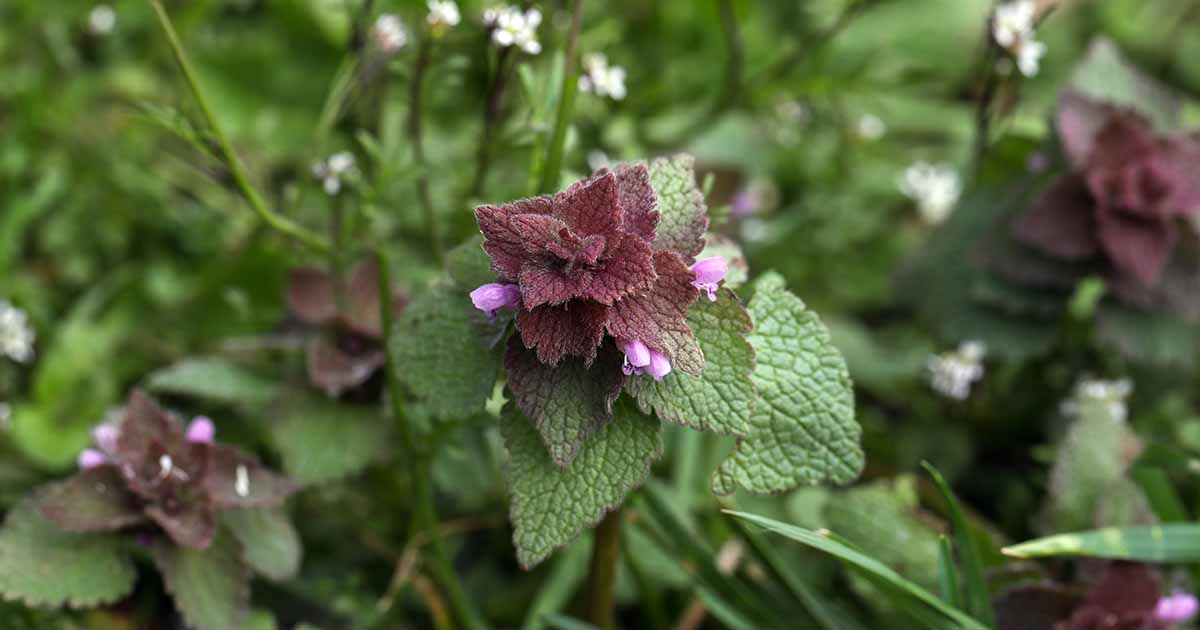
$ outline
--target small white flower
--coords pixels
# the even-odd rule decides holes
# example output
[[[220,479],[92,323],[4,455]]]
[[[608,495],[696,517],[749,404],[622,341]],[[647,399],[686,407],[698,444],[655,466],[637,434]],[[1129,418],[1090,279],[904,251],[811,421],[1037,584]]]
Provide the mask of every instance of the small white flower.
[[[1015,0],[998,6],[995,10],[992,21],[992,35],[997,44],[1005,48],[1010,48],[1020,41],[1031,38],[1034,26],[1034,20],[1036,16],[1036,3],[1032,0]]]
[[[1085,378],[1077,382],[1070,398],[1063,402],[1061,406],[1062,413],[1069,417],[1077,417],[1085,406],[1098,403],[1103,406],[1104,410],[1114,422],[1124,422],[1127,417],[1127,407],[1126,402],[1133,389],[1131,381],[1127,379],[1122,379],[1110,381],[1090,378]]]
[[[859,136],[864,139],[873,141],[881,138],[886,133],[887,128],[884,122],[877,116],[868,113],[859,117],[856,126],[856,130]]]
[[[958,349],[938,355],[931,356],[927,363],[930,386],[939,393],[955,400],[964,400],[969,397],[971,386],[982,378],[985,370],[982,362],[986,355],[986,346],[980,341],[968,341],[961,344]]]
[[[332,155],[326,160],[316,162],[312,168],[313,175],[321,181],[323,189],[330,196],[336,195],[341,191],[343,177],[354,173],[355,163],[353,154],[348,151],[342,151]]]
[[[87,27],[89,32],[97,36],[105,36],[111,34],[115,28],[116,24],[116,14],[112,7],[106,4],[98,4],[89,12],[87,20]]]
[[[26,363],[34,358],[34,352],[35,332],[30,324],[26,313],[0,298],[0,355],[4,355],[19,363]]]
[[[899,178],[897,184],[900,192],[915,202],[922,219],[929,224],[938,224],[945,220],[953,210],[961,194],[961,183],[957,173],[950,165],[941,164],[935,165],[920,161],[909,166]]]
[[[626,95],[625,79],[626,75],[624,68],[620,66],[610,66],[606,57],[598,52],[586,56],[583,63],[585,74],[579,78],[579,90],[586,92],[593,92],[600,96],[604,96],[617,100],[622,100]]]
[[[1047,48],[1045,44],[1031,39],[1026,39],[1021,41],[1016,51],[1016,60],[1017,66],[1022,75],[1029,77],[1034,77],[1039,71],[1041,58],[1047,53]]]
[[[382,14],[376,20],[371,30],[371,38],[380,51],[388,55],[394,54],[406,45],[408,41],[408,34],[400,18],[392,14]]]
[[[430,26],[437,28],[444,28],[456,26],[461,22],[461,16],[459,10],[456,4],[453,0],[428,0],[427,4],[429,12],[427,16],[427,21]]]
[[[532,8],[524,11],[515,6],[490,8],[484,12],[484,24],[492,29],[492,42],[501,47],[517,46],[529,54],[535,55],[541,53],[541,46],[536,37],[536,31],[542,20],[542,15],[540,11]]]

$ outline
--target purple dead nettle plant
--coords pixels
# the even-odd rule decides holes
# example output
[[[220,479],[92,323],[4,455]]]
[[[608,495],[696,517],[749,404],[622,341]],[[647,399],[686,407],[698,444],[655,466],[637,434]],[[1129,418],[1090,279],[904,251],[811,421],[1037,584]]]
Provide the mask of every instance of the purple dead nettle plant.
[[[611,383],[609,405],[619,395],[625,377],[646,374],[659,381],[675,368],[698,377],[704,367],[704,356],[686,320],[687,311],[703,289],[712,301],[728,267],[721,257],[695,263],[707,219],[691,242],[656,241],[659,210],[646,165],[638,164],[598,170],[591,178],[574,184],[562,193],[476,208],[476,215],[498,282],[478,288],[471,295],[476,307],[490,314],[501,308],[514,309],[517,333],[510,341],[505,361],[517,405],[529,416],[536,419],[542,411],[524,396],[524,375],[532,365],[556,366],[567,357],[579,360],[589,367],[599,363],[600,377]]]
[[[176,545],[203,550],[211,544],[218,529],[217,513],[228,509],[278,507],[297,487],[282,476],[267,470],[252,456],[236,448],[214,442],[215,428],[210,418],[198,417],[185,427],[180,420],[157,405],[137,389],[130,396],[119,421],[102,424],[93,431],[94,448],[85,449],[77,459],[81,470],[69,479],[45,488],[36,500],[41,514],[54,524],[69,532],[136,531],[142,540],[162,533]]]
[[[1015,224],[1016,238],[1054,259],[1098,264],[1116,296],[1133,303],[1146,303],[1162,280],[1184,235],[1195,237],[1195,221],[1200,212],[1200,139],[1193,133],[1159,135],[1145,118],[1134,111],[1095,101],[1069,90],[1061,96],[1056,117],[1059,140],[1070,170],[1056,179]]]
[[[307,371],[310,382],[330,396],[336,396],[362,385],[384,365],[383,333],[379,301],[378,267],[373,259],[356,264],[346,275],[345,282],[339,283],[329,272],[313,267],[303,267],[291,271],[287,293],[288,309],[295,318],[314,329],[314,333],[307,343],[306,352]],[[407,303],[407,296],[395,289],[391,297],[393,313],[400,315]]]

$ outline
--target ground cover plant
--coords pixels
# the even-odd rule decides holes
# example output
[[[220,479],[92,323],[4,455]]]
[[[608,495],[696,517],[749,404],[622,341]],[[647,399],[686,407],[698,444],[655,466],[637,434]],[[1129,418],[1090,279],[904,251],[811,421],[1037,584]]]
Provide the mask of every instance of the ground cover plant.
[[[1187,0],[750,0],[485,3],[443,0],[142,0],[41,2],[13,0],[0,11],[0,419],[0,627],[73,629],[698,628],[1164,630],[1194,627],[1200,608],[1198,333],[1200,314],[1200,4]]]

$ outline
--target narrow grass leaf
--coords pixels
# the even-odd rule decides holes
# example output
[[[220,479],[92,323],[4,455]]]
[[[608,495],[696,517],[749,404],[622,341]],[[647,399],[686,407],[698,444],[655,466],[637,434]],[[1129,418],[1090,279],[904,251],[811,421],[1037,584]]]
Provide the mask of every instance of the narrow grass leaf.
[[[1017,558],[1032,558],[1062,556],[1081,556],[1153,562],[1200,562],[1200,525],[1177,523],[1164,525],[1121,528],[1106,528],[1081,532],[1056,535],[1033,540],[1007,547],[1002,550],[1005,555]]]

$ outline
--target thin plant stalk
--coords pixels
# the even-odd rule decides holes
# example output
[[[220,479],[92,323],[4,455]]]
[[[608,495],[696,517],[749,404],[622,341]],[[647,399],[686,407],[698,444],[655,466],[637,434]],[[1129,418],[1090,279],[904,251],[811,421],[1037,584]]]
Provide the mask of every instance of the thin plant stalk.
[[[429,239],[435,256],[438,261],[442,261],[444,250],[438,223],[436,210],[432,200],[424,147],[423,120],[423,87],[426,71],[431,61],[433,41],[430,35],[426,34],[420,37],[413,74],[410,84],[410,102],[408,122],[408,130],[413,149],[413,156],[419,170],[416,182],[419,202],[422,207]]]
[[[393,344],[389,343],[396,331],[391,297],[392,293],[388,256],[381,250],[376,250],[381,316],[384,338],[386,387],[393,417],[397,426],[402,448],[409,464],[413,492],[414,507],[409,537],[424,536],[429,541],[423,556],[430,575],[442,590],[449,606],[461,627],[473,630],[487,628],[483,618],[468,597],[457,575],[451,565],[444,541],[438,529],[430,470],[430,455],[424,448],[418,448],[411,426],[403,417],[404,405],[402,385],[399,378],[398,363]]]
[[[470,199],[478,199],[484,192],[487,176],[491,166],[492,148],[494,137],[501,121],[503,97],[508,79],[508,60],[512,55],[513,47],[506,47],[501,50],[498,57],[495,74],[489,87],[483,115],[483,128],[477,153],[475,173],[469,193]]]
[[[166,36],[176,62],[198,106],[208,128],[218,146],[223,161],[230,172],[241,194],[260,219],[269,226],[320,253],[328,254],[331,249],[330,243],[314,232],[271,210],[251,182],[244,165],[225,134],[200,86],[197,76],[167,13],[160,0],[148,0],[156,14],[161,28]]]
[[[620,554],[622,511],[620,507],[606,514],[594,531],[593,545],[588,584],[588,620],[595,626],[603,630],[609,630],[615,627],[614,610],[614,595],[618,561]]]
[[[542,168],[542,177],[539,187],[541,193],[550,193],[558,190],[561,174],[567,131],[574,109],[575,100],[578,92],[578,83],[579,71],[576,52],[578,36],[581,25],[583,0],[574,0],[572,6],[572,17],[564,54],[564,68],[561,90],[553,135],[547,149],[547,156]]]

